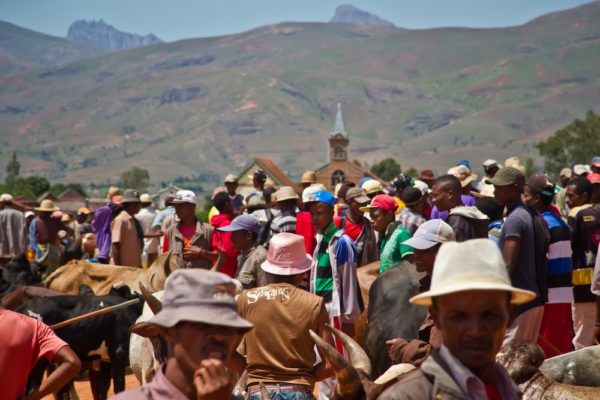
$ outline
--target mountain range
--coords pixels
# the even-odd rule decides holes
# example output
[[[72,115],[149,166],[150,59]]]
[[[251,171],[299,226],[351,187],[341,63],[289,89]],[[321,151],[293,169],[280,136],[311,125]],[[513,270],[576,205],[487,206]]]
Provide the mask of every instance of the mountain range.
[[[100,19],[99,21],[91,21],[79,20],[74,22],[70,27],[67,34],[67,39],[74,42],[85,43],[91,43],[110,50],[117,51],[123,50],[155,44],[164,42],[153,34],[149,34],[144,36],[125,32],[119,30]]]
[[[187,176],[212,186],[228,173],[237,171],[254,156],[270,157],[295,179],[304,169],[315,168],[327,162],[327,139],[333,123],[337,103],[341,101],[350,141],[351,157],[367,165],[391,155],[404,167],[431,168],[441,174],[458,160],[468,158],[476,166],[489,157],[501,160],[511,155],[539,159],[534,144],[600,105],[600,1],[579,7],[542,16],[520,26],[494,29],[449,28],[410,30],[384,25],[333,23],[280,23],[233,35],[176,41],[115,52],[93,43],[78,43],[33,32],[5,23],[0,23],[0,144],[0,173],[11,150],[18,150],[22,175],[37,174],[56,180],[87,183],[116,182],[120,173],[134,166],[148,169],[154,183]]]

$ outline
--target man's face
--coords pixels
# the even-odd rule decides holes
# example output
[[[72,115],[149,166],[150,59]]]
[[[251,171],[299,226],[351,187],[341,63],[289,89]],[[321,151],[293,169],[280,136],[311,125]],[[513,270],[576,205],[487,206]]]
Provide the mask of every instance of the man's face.
[[[524,191],[522,195],[522,202],[530,206],[535,207],[539,201],[539,197],[530,187],[526,185],[524,189]]]
[[[352,214],[356,216],[361,215],[362,215],[362,211],[360,211],[360,208],[364,206],[368,205],[368,203],[359,203],[354,200],[349,200],[348,203],[348,205],[350,209]]]
[[[236,230],[231,233],[231,241],[235,248],[239,250],[243,251],[250,247],[253,243],[252,237],[252,233],[250,231],[242,229],[243,230]]]
[[[566,200],[569,207],[570,208],[578,207],[583,205],[588,202],[588,197],[587,193],[579,194],[575,185],[568,185],[566,189]]]
[[[330,224],[333,220],[333,214],[334,212],[333,207],[321,202],[315,202],[310,204],[310,209],[311,219],[313,224],[318,231],[325,231]]]
[[[414,248],[414,253],[415,265],[418,272],[426,272],[430,277],[433,270],[434,263],[438,252],[441,245],[437,244],[430,248],[422,250]]]
[[[226,182],[225,184],[228,194],[233,195],[236,193],[236,190],[238,186],[238,183],[236,182]]]
[[[174,204],[177,217],[180,219],[186,219],[193,215],[195,210],[195,205],[191,203],[176,203]]]
[[[128,203],[127,207],[127,211],[132,215],[136,215],[141,209],[141,203],[137,202],[132,202],[134,203]]]
[[[436,297],[435,306],[430,309],[431,315],[442,334],[443,342],[450,352],[475,374],[488,368],[495,362],[495,357],[502,345],[505,333],[513,318],[513,311],[508,302],[507,292],[496,290],[471,290]]]
[[[379,208],[371,209],[370,214],[372,224],[374,230],[381,233],[385,233],[388,226],[395,218],[395,214],[392,212],[386,212]]]
[[[438,210],[443,211],[449,210],[452,206],[452,200],[455,194],[450,190],[443,184],[435,184],[432,188],[431,196],[432,202],[437,208]]]
[[[516,185],[510,185],[498,186],[494,185],[494,196],[499,205],[503,207],[507,206],[513,199],[513,193],[516,188]]]
[[[261,188],[264,186],[264,181],[258,177],[256,176],[254,176],[253,179],[253,184],[254,188],[260,189]]]
[[[240,337],[236,328],[232,328],[195,322],[184,322],[177,323],[175,327],[166,329],[166,337],[169,347],[170,353],[177,361],[177,363],[186,376],[192,376],[203,360],[210,359],[216,359],[222,361],[225,365],[231,356],[232,350],[236,347],[239,342]]]

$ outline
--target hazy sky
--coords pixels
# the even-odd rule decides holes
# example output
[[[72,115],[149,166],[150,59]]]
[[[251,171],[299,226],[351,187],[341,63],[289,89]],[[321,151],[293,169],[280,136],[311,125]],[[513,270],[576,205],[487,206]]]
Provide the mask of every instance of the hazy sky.
[[[187,38],[221,35],[243,31],[262,25],[285,21],[308,21],[327,22],[333,15],[337,5],[348,3],[344,0],[212,0],[0,0],[0,19],[27,28],[44,33],[64,37],[71,23],[77,19],[102,19],[121,30],[142,34],[152,32],[164,40],[169,41]],[[425,28],[445,26],[490,27],[517,25],[546,13],[569,8],[589,2],[588,0],[355,0],[350,3],[405,28]]]

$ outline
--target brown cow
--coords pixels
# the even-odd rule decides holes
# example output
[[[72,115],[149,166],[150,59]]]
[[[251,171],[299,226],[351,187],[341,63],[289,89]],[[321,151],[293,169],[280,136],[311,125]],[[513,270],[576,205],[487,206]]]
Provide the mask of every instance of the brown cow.
[[[170,251],[160,256],[148,269],[92,263],[83,260],[73,261],[59,268],[46,278],[44,283],[46,288],[67,294],[78,294],[80,285],[85,284],[92,288],[96,295],[106,295],[115,284],[122,283],[129,286],[131,290],[140,293],[140,283],[144,284],[152,293],[164,289],[164,283],[168,275],[178,267]]]
[[[376,261],[359,268],[357,268],[357,278],[362,297],[364,304],[364,309],[360,316],[354,321],[355,332],[353,337],[356,342],[363,344],[366,333],[368,318],[369,291],[372,284],[379,274],[380,261]]]

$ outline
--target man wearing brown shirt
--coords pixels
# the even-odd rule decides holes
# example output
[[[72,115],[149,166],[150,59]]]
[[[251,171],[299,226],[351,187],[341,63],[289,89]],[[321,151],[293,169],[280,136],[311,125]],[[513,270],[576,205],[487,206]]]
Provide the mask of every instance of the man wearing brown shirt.
[[[264,382],[269,393],[285,393],[289,396],[296,394],[296,398],[313,399],[312,391],[315,382],[327,378],[331,375],[327,363],[323,362],[315,365],[316,359],[313,342],[309,335],[309,329],[314,331],[320,336],[333,345],[333,339],[324,329],[324,324],[329,320],[322,298],[298,288],[304,272],[310,269],[313,262],[311,257],[306,255],[303,237],[292,233],[280,233],[271,238],[267,261],[261,264],[261,268],[266,272],[269,285],[244,291],[238,298],[239,314],[254,325],[254,329],[244,336],[243,342],[246,358],[237,353],[231,367],[240,372],[246,367],[248,374],[248,384],[249,400],[260,400],[259,382]]]
[[[128,188],[124,193],[122,202],[123,210],[111,223],[112,256],[114,265],[138,267],[142,268],[142,259],[141,259],[144,235],[141,226],[134,216],[140,211],[141,207],[140,194],[136,191]]]

